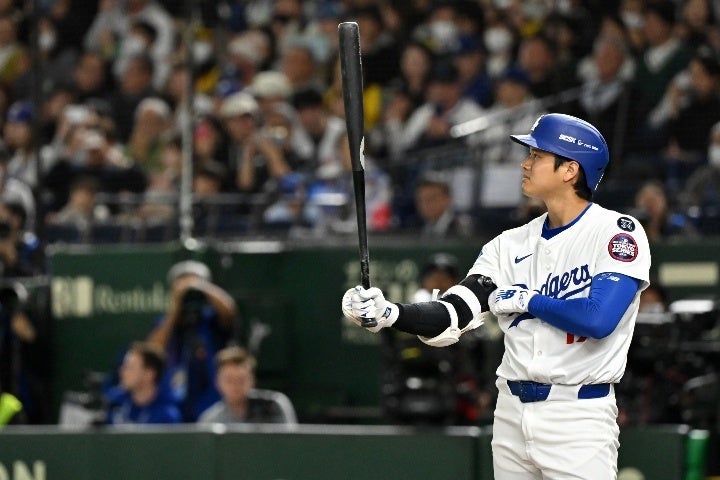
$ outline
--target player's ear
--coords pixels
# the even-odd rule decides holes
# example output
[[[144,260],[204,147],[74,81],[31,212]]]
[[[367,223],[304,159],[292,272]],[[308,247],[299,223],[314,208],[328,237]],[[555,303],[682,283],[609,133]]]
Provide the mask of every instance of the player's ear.
[[[563,175],[564,181],[574,183],[573,180],[578,177],[580,166],[578,162],[574,161],[568,161],[563,164],[561,168],[566,169]]]

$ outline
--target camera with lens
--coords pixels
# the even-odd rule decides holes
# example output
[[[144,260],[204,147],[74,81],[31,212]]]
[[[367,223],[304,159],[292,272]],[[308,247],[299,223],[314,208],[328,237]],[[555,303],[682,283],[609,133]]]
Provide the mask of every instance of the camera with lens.
[[[208,300],[204,292],[198,289],[190,288],[185,293],[182,298],[180,312],[177,325],[181,330],[189,329],[197,327],[201,323],[203,310],[208,303]]]

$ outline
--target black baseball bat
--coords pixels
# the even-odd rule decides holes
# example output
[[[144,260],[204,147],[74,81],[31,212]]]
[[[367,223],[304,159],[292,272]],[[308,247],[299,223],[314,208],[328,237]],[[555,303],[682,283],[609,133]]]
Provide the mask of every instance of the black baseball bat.
[[[361,283],[365,289],[370,289],[369,256],[367,237],[367,231],[365,197],[365,186],[363,152],[364,144],[364,119],[362,69],[361,61],[359,28],[357,22],[342,22],[338,27],[342,85],[346,124],[351,159],[359,243]],[[362,327],[373,327],[377,325],[377,321],[373,319],[363,319]]]

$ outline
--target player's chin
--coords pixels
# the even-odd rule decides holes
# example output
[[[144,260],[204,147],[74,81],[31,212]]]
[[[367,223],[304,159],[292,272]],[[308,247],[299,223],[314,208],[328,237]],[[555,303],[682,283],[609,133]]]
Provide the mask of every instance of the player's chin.
[[[522,180],[521,185],[521,189],[524,194],[527,195],[532,191],[532,185],[530,181],[527,177],[523,177]]]

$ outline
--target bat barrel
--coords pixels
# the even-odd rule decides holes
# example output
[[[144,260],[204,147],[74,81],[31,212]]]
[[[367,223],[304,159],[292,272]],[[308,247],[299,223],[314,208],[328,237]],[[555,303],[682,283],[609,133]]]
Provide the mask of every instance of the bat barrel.
[[[364,132],[363,89],[359,33],[358,23],[352,22],[344,22],[339,24],[339,46],[344,105],[345,109],[346,123],[353,171],[362,170],[363,166],[361,160],[361,145]]]

